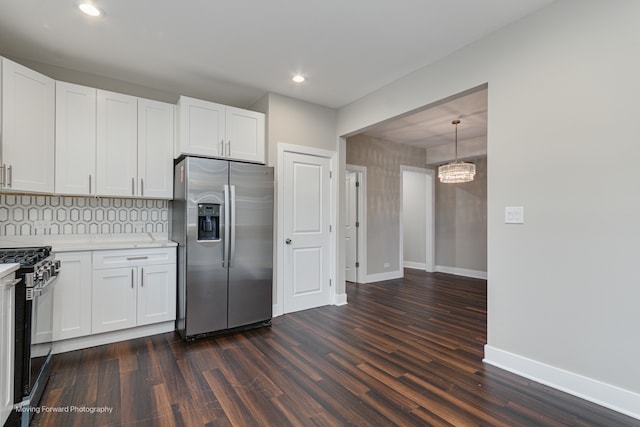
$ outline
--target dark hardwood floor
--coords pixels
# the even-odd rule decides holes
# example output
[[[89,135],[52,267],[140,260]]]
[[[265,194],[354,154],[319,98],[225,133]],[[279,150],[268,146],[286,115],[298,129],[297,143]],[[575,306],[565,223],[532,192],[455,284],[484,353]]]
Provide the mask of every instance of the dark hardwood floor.
[[[344,426],[412,426],[417,425],[452,426],[639,426],[639,421],[482,363],[483,347],[486,341],[486,282],[438,273],[430,274],[407,269],[405,279],[365,285],[347,284],[348,306],[329,306],[274,318],[273,326],[189,343],[185,343],[174,332],[55,356],[54,370],[41,404],[44,409],[70,410],[62,413],[42,412],[34,417],[33,426]],[[82,408],[112,408],[111,413],[81,413]]]

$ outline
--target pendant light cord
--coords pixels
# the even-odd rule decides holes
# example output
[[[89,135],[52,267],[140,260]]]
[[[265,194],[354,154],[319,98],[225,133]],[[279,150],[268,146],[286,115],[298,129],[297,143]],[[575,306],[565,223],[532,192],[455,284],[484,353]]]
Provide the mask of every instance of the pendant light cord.
[[[453,120],[452,123],[453,124],[455,125],[455,163],[459,162],[458,161],[458,125],[460,122],[460,120],[458,118],[457,120]]]

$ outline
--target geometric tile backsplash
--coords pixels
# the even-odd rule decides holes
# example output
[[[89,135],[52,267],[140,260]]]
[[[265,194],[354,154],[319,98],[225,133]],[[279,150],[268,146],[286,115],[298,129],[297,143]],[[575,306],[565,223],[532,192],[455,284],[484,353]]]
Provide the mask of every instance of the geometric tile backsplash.
[[[55,235],[88,234],[112,234],[145,232],[168,233],[168,200],[125,199],[109,198],[20,195],[0,194],[0,236]]]

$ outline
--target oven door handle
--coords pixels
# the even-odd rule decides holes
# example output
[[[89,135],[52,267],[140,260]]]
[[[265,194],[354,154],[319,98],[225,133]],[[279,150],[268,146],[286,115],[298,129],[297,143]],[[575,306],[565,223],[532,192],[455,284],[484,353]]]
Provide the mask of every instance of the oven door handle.
[[[43,287],[39,288],[33,288],[33,293],[34,297],[39,297],[45,294],[51,289],[52,289],[53,285],[57,279],[58,278],[55,278],[51,280]]]

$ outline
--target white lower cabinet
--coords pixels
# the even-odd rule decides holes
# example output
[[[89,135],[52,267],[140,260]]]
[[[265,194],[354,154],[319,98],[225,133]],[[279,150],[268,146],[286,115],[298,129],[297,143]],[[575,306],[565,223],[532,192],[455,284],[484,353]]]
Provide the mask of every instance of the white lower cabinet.
[[[91,295],[91,251],[77,252],[58,253],[55,258],[61,261],[60,273],[55,284],[53,309],[53,340],[56,341],[84,336],[91,334],[91,306],[92,302]]]
[[[0,352],[0,426],[3,426],[13,407],[13,364],[14,342],[14,295],[15,291],[14,284],[14,274],[12,273],[0,278]]]
[[[93,253],[92,314],[91,328],[93,334],[113,331],[167,321],[175,320],[176,300],[176,277],[175,248],[169,249],[106,251],[98,251]]]
[[[104,270],[94,270],[93,274],[92,319],[91,325],[93,334],[128,328],[136,326],[136,303],[135,268],[117,268]]]
[[[140,286],[138,287],[137,300],[137,325],[146,325],[171,320],[175,320],[176,314],[176,263],[167,265],[153,265],[139,268]]]
[[[56,252],[56,258],[61,261],[61,270],[54,289],[53,326],[54,352],[67,351],[172,330],[176,314],[176,247],[164,247],[162,248],[129,249],[65,252]]]

